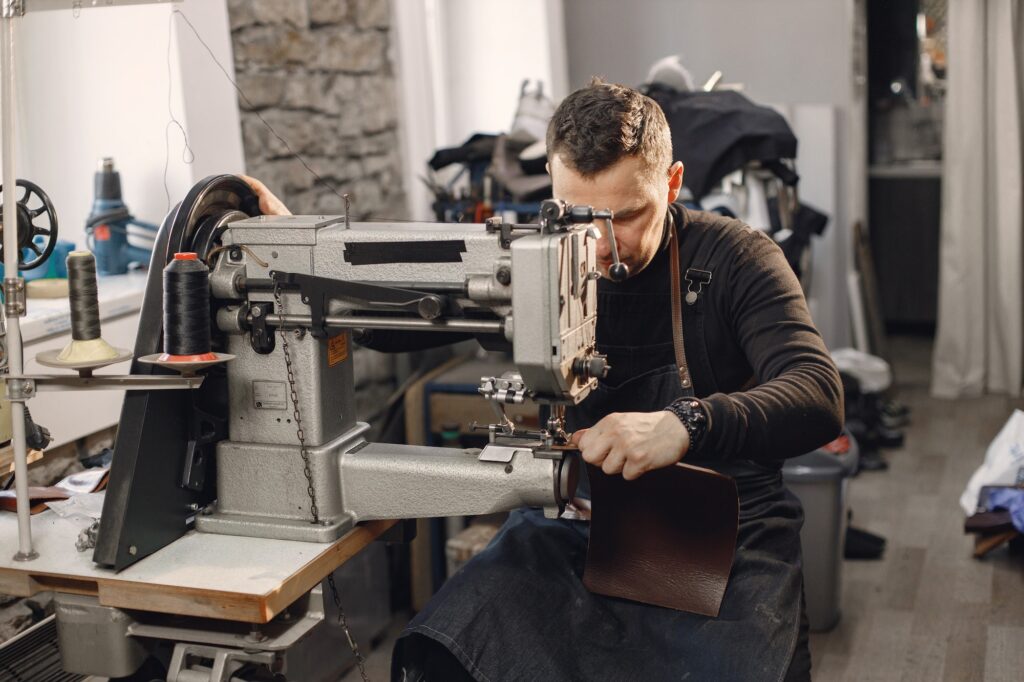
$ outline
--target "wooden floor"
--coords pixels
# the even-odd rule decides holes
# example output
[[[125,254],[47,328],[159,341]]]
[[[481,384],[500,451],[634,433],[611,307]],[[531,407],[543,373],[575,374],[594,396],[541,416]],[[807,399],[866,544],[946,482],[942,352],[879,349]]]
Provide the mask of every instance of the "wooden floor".
[[[929,397],[930,345],[920,339],[900,338],[892,343],[900,398],[914,409],[904,448],[888,452],[889,472],[863,473],[851,482],[850,493],[854,525],[888,537],[888,548],[882,561],[845,561],[841,623],[830,633],[812,636],[811,644],[816,682],[875,681],[1024,681],[1024,556],[1000,548],[983,560],[971,559],[972,539],[962,533],[963,515],[957,503],[967,481],[983,457],[986,447],[1015,408],[1024,408],[1024,402],[995,396],[963,401],[943,401]]]
[[[882,561],[844,562],[843,617],[831,633],[812,635],[813,677],[816,682],[919,681],[1024,681],[1024,555],[1011,556],[1004,547],[980,562],[971,558],[972,541],[962,533],[963,517],[957,502],[969,477],[982,459],[986,447],[1015,407],[1024,409],[1024,402],[995,397],[955,402],[933,399],[928,395],[931,344],[918,338],[893,339],[899,397],[914,409],[904,448],[888,452],[889,472],[863,473],[851,482],[850,493],[855,525],[887,537],[889,546]],[[369,656],[370,679],[386,680],[394,632]],[[358,680],[353,670],[345,680]]]

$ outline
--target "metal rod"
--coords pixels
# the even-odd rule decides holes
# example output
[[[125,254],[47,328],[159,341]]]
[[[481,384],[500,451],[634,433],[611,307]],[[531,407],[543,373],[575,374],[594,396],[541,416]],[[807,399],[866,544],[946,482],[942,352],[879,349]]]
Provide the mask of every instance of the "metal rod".
[[[465,282],[454,283],[435,283],[374,281],[354,280],[353,284],[363,284],[382,287],[393,288],[420,293],[437,293],[466,295],[467,287]],[[275,286],[274,280],[267,278],[262,279],[254,278],[247,278],[244,283],[244,291],[272,291]]]
[[[36,392],[52,391],[123,390],[170,390],[197,389],[202,385],[204,377],[200,375],[185,375],[181,376],[165,375],[102,375],[86,377],[68,374],[69,375],[33,375],[14,377],[8,377],[8,380],[21,379],[33,381]]]
[[[130,5],[178,3],[182,0],[103,0],[99,2],[95,0],[81,0],[76,9],[86,9],[94,7],[126,6]],[[62,10],[75,9],[75,4],[70,0],[25,0],[25,13],[34,13],[40,11]]]
[[[0,31],[0,121],[0,143],[3,147],[2,174],[3,196],[3,210],[4,278],[18,277],[17,193],[15,169],[15,65],[14,16],[3,16]],[[11,401],[12,443],[14,452],[16,495],[19,537],[19,550],[14,556],[15,560],[28,561],[38,557],[32,546],[25,421],[25,406],[23,401]],[[23,373],[22,341],[19,316],[13,314],[7,318],[7,344],[8,366],[10,374],[19,375]]]
[[[504,323],[500,321],[483,321],[459,319],[445,320],[426,320],[410,318],[326,316],[325,323],[327,327],[339,329],[369,329],[448,332],[498,334],[504,334]],[[307,328],[312,326],[312,316],[290,314],[280,315],[272,314],[266,316],[266,323],[271,326]]]

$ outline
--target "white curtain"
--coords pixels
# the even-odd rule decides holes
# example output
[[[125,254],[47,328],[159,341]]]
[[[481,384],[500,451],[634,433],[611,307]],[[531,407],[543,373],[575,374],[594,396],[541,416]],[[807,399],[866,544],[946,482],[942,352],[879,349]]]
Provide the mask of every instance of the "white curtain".
[[[950,0],[948,8],[948,89],[945,124],[938,330],[933,361],[933,394],[946,398],[993,392],[1021,395],[1024,379],[1024,193],[1023,153],[1024,132],[1024,0]]]

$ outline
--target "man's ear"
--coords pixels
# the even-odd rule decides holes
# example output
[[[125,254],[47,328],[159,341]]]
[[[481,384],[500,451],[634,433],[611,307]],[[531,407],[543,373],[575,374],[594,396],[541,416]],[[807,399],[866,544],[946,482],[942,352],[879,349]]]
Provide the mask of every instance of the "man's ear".
[[[669,169],[668,186],[668,202],[671,203],[675,202],[679,195],[683,186],[684,166],[681,161],[675,161]]]
[[[546,162],[545,165],[545,170],[546,172],[550,177],[551,173],[550,162]]]

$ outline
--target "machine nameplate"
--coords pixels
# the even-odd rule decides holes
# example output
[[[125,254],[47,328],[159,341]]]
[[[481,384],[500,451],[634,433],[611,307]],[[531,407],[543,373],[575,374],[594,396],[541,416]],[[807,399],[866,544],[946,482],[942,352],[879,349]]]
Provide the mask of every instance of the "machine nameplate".
[[[263,409],[282,410],[287,409],[287,386],[285,382],[267,381],[252,381],[253,391],[254,406],[259,409]]]

